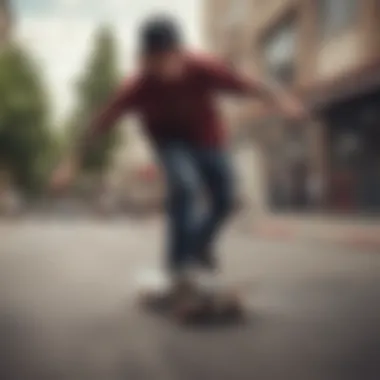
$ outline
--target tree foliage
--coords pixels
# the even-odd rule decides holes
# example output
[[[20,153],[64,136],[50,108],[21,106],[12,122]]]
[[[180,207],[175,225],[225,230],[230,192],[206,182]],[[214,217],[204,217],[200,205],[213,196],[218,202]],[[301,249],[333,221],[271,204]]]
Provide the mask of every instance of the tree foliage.
[[[16,185],[22,190],[32,191],[38,188],[44,181],[52,156],[58,143],[49,124],[49,106],[40,71],[26,51],[19,46],[9,45],[3,49],[0,56],[0,166],[8,172]]]
[[[116,44],[114,36],[111,30],[106,27],[101,27],[94,36],[93,47],[83,72],[77,83],[76,90],[77,100],[75,109],[70,117],[67,121],[67,127],[70,137],[74,139],[88,126],[88,122],[94,117],[105,104],[116,89],[119,79],[119,75],[117,67],[117,59]],[[88,172],[101,173],[109,166],[117,141],[117,131],[114,129],[105,133],[90,150],[85,158],[83,165],[84,170]]]

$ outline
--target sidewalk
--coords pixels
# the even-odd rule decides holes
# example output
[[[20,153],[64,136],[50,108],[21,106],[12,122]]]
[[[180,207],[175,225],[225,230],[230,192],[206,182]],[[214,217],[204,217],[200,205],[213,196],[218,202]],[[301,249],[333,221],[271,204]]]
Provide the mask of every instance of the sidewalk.
[[[380,253],[380,219],[353,219],[315,215],[280,215],[270,214],[259,218],[253,224],[251,230],[255,236],[276,239],[283,239],[288,240],[299,239],[326,242],[346,245],[352,247],[374,249]]]

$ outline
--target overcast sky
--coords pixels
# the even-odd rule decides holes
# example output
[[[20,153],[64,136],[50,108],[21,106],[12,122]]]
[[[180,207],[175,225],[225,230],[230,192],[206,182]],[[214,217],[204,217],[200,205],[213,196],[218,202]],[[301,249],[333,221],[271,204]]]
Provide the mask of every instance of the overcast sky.
[[[73,82],[82,68],[84,60],[88,55],[90,46],[89,42],[94,28],[103,22],[108,22],[113,26],[119,41],[121,66],[127,72],[133,63],[135,34],[139,21],[157,11],[170,13],[176,16],[183,24],[187,38],[191,44],[197,47],[201,46],[200,25],[200,0],[15,0],[18,23],[16,32],[19,37],[31,50],[43,67],[54,101],[56,116],[60,118],[70,107],[72,98],[71,93]]]

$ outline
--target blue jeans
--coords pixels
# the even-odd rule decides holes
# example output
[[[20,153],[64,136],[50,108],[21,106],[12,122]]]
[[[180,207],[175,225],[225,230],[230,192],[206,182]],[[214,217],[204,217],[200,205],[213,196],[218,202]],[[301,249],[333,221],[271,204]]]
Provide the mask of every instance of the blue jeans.
[[[168,266],[170,270],[177,271],[193,263],[211,267],[215,264],[211,262],[212,246],[219,230],[232,210],[234,201],[234,184],[231,166],[227,152],[220,148],[207,149],[194,147],[184,142],[172,142],[164,144],[159,144],[158,152],[167,180],[167,194],[168,230],[169,234],[168,241]]]

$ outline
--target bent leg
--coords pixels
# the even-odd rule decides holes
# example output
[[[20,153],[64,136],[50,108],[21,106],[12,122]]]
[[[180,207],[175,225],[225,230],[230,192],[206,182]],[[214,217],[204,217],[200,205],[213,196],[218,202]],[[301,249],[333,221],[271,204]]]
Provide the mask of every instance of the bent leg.
[[[167,202],[168,224],[168,263],[169,270],[176,272],[182,269],[187,263],[191,259],[189,249],[193,235],[196,216],[196,207],[199,182],[192,158],[185,146],[179,143],[168,144],[160,148],[159,152],[167,182]]]
[[[228,153],[223,150],[215,149],[203,150],[197,153],[197,163],[204,183],[208,192],[208,207],[198,228],[194,248],[201,265],[207,268],[212,269],[216,267],[215,259],[212,252],[215,240],[228,217],[232,213],[234,202],[234,179],[232,167]]]

